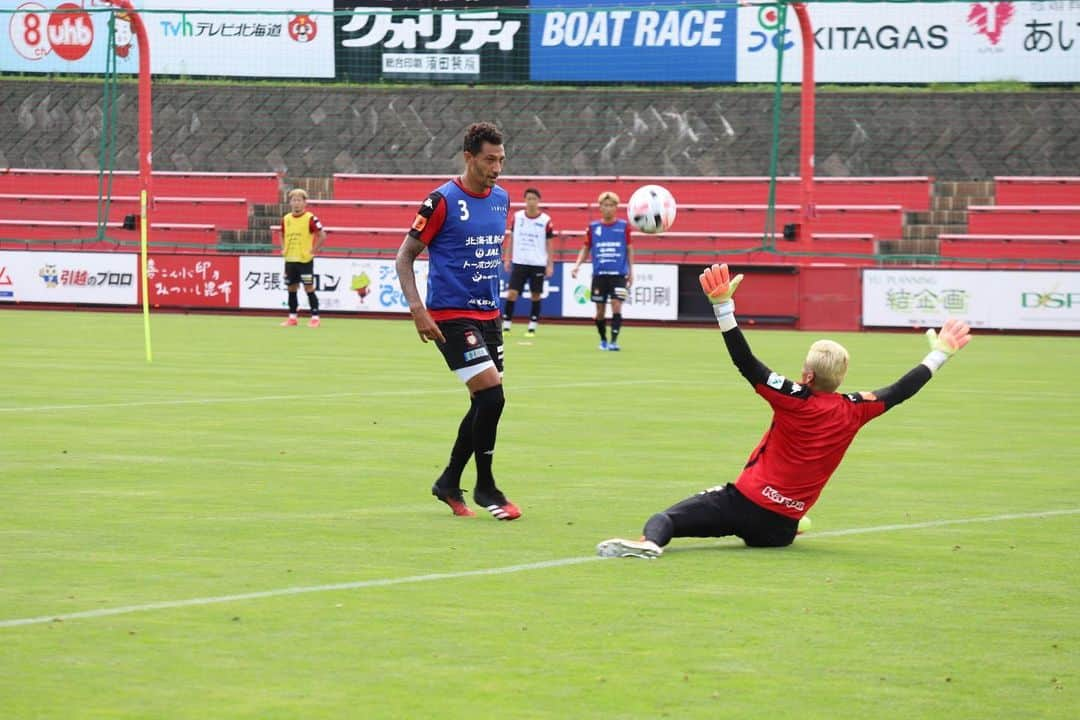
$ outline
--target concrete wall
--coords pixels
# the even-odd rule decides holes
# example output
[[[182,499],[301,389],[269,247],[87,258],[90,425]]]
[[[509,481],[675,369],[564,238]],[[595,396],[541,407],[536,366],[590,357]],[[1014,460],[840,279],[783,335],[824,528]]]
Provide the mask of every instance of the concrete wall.
[[[381,89],[313,85],[287,88],[260,85],[210,86],[159,83],[154,89],[154,165],[158,170],[279,171],[293,177],[325,176],[338,172],[443,174],[458,171],[461,133],[467,124],[480,118],[496,122],[507,135],[508,174],[768,175],[772,127],[772,93],[736,90],[500,89],[449,88]],[[1024,93],[855,93],[821,92],[818,97],[817,172],[822,176],[927,174],[942,179],[986,179],[998,175],[1076,175],[1080,166],[1080,92],[1048,91]],[[102,87],[94,82],[0,81],[0,167],[97,168],[101,141]],[[116,169],[136,169],[136,85],[124,82],[117,96]],[[798,96],[785,95],[778,168],[781,175],[798,174]]]

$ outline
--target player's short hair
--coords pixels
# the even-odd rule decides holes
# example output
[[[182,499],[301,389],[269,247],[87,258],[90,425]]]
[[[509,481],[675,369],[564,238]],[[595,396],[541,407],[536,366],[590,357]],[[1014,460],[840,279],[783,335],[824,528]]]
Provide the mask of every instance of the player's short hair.
[[[842,345],[830,340],[818,340],[811,345],[804,363],[804,370],[813,371],[814,377],[811,383],[815,390],[822,392],[833,392],[838,388],[845,378],[849,362],[849,353]]]
[[[542,197],[540,192],[537,188],[529,187],[523,191],[523,197],[527,197],[530,194],[534,194],[539,200]]]
[[[599,196],[597,200],[598,204],[602,203],[606,200],[613,200],[617,205],[620,201],[620,197],[613,191],[603,191]]]
[[[502,145],[504,141],[502,133],[494,124],[486,122],[479,122],[470,125],[466,130],[463,141],[463,150],[475,156],[479,154],[484,143],[486,142],[494,145]]]
[[[294,188],[287,193],[287,199],[290,200],[294,197],[299,197],[305,200],[309,197],[307,192],[302,188]]]

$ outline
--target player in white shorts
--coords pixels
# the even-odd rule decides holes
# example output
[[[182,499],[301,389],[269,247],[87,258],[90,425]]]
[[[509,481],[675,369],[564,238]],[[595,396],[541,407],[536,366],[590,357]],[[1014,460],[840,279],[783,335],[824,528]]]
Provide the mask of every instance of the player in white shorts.
[[[530,318],[526,337],[534,337],[539,322],[542,294],[545,278],[551,277],[553,270],[552,244],[554,231],[550,216],[539,209],[540,191],[534,188],[527,188],[524,192],[526,207],[513,215],[513,223],[506,233],[507,237],[503,255],[505,268],[511,275],[504,306],[503,319],[503,333],[511,330],[515,302],[528,280],[531,300]]]

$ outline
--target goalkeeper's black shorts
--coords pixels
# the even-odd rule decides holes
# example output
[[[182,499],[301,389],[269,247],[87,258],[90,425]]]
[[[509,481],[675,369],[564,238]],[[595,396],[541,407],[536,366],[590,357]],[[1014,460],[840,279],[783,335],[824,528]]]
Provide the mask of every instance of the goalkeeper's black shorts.
[[[680,502],[664,511],[673,523],[673,537],[720,537],[733,535],[740,538],[750,547],[782,547],[790,545],[796,536],[798,520],[767,510],[750,501],[736,489],[733,484],[729,483],[721,487],[712,488]]]

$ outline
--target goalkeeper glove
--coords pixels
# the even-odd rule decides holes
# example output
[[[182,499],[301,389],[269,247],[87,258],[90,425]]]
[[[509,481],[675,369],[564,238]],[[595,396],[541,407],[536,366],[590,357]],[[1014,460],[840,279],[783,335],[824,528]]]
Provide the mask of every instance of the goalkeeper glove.
[[[743,275],[739,274],[731,278],[727,264],[713,264],[699,276],[701,287],[712,305],[714,313],[722,330],[726,331],[735,327],[733,295],[743,279]]]
[[[971,339],[969,326],[962,321],[950,317],[945,322],[937,333],[932,327],[925,332],[931,351],[922,362],[934,373],[956,352],[966,346]]]

